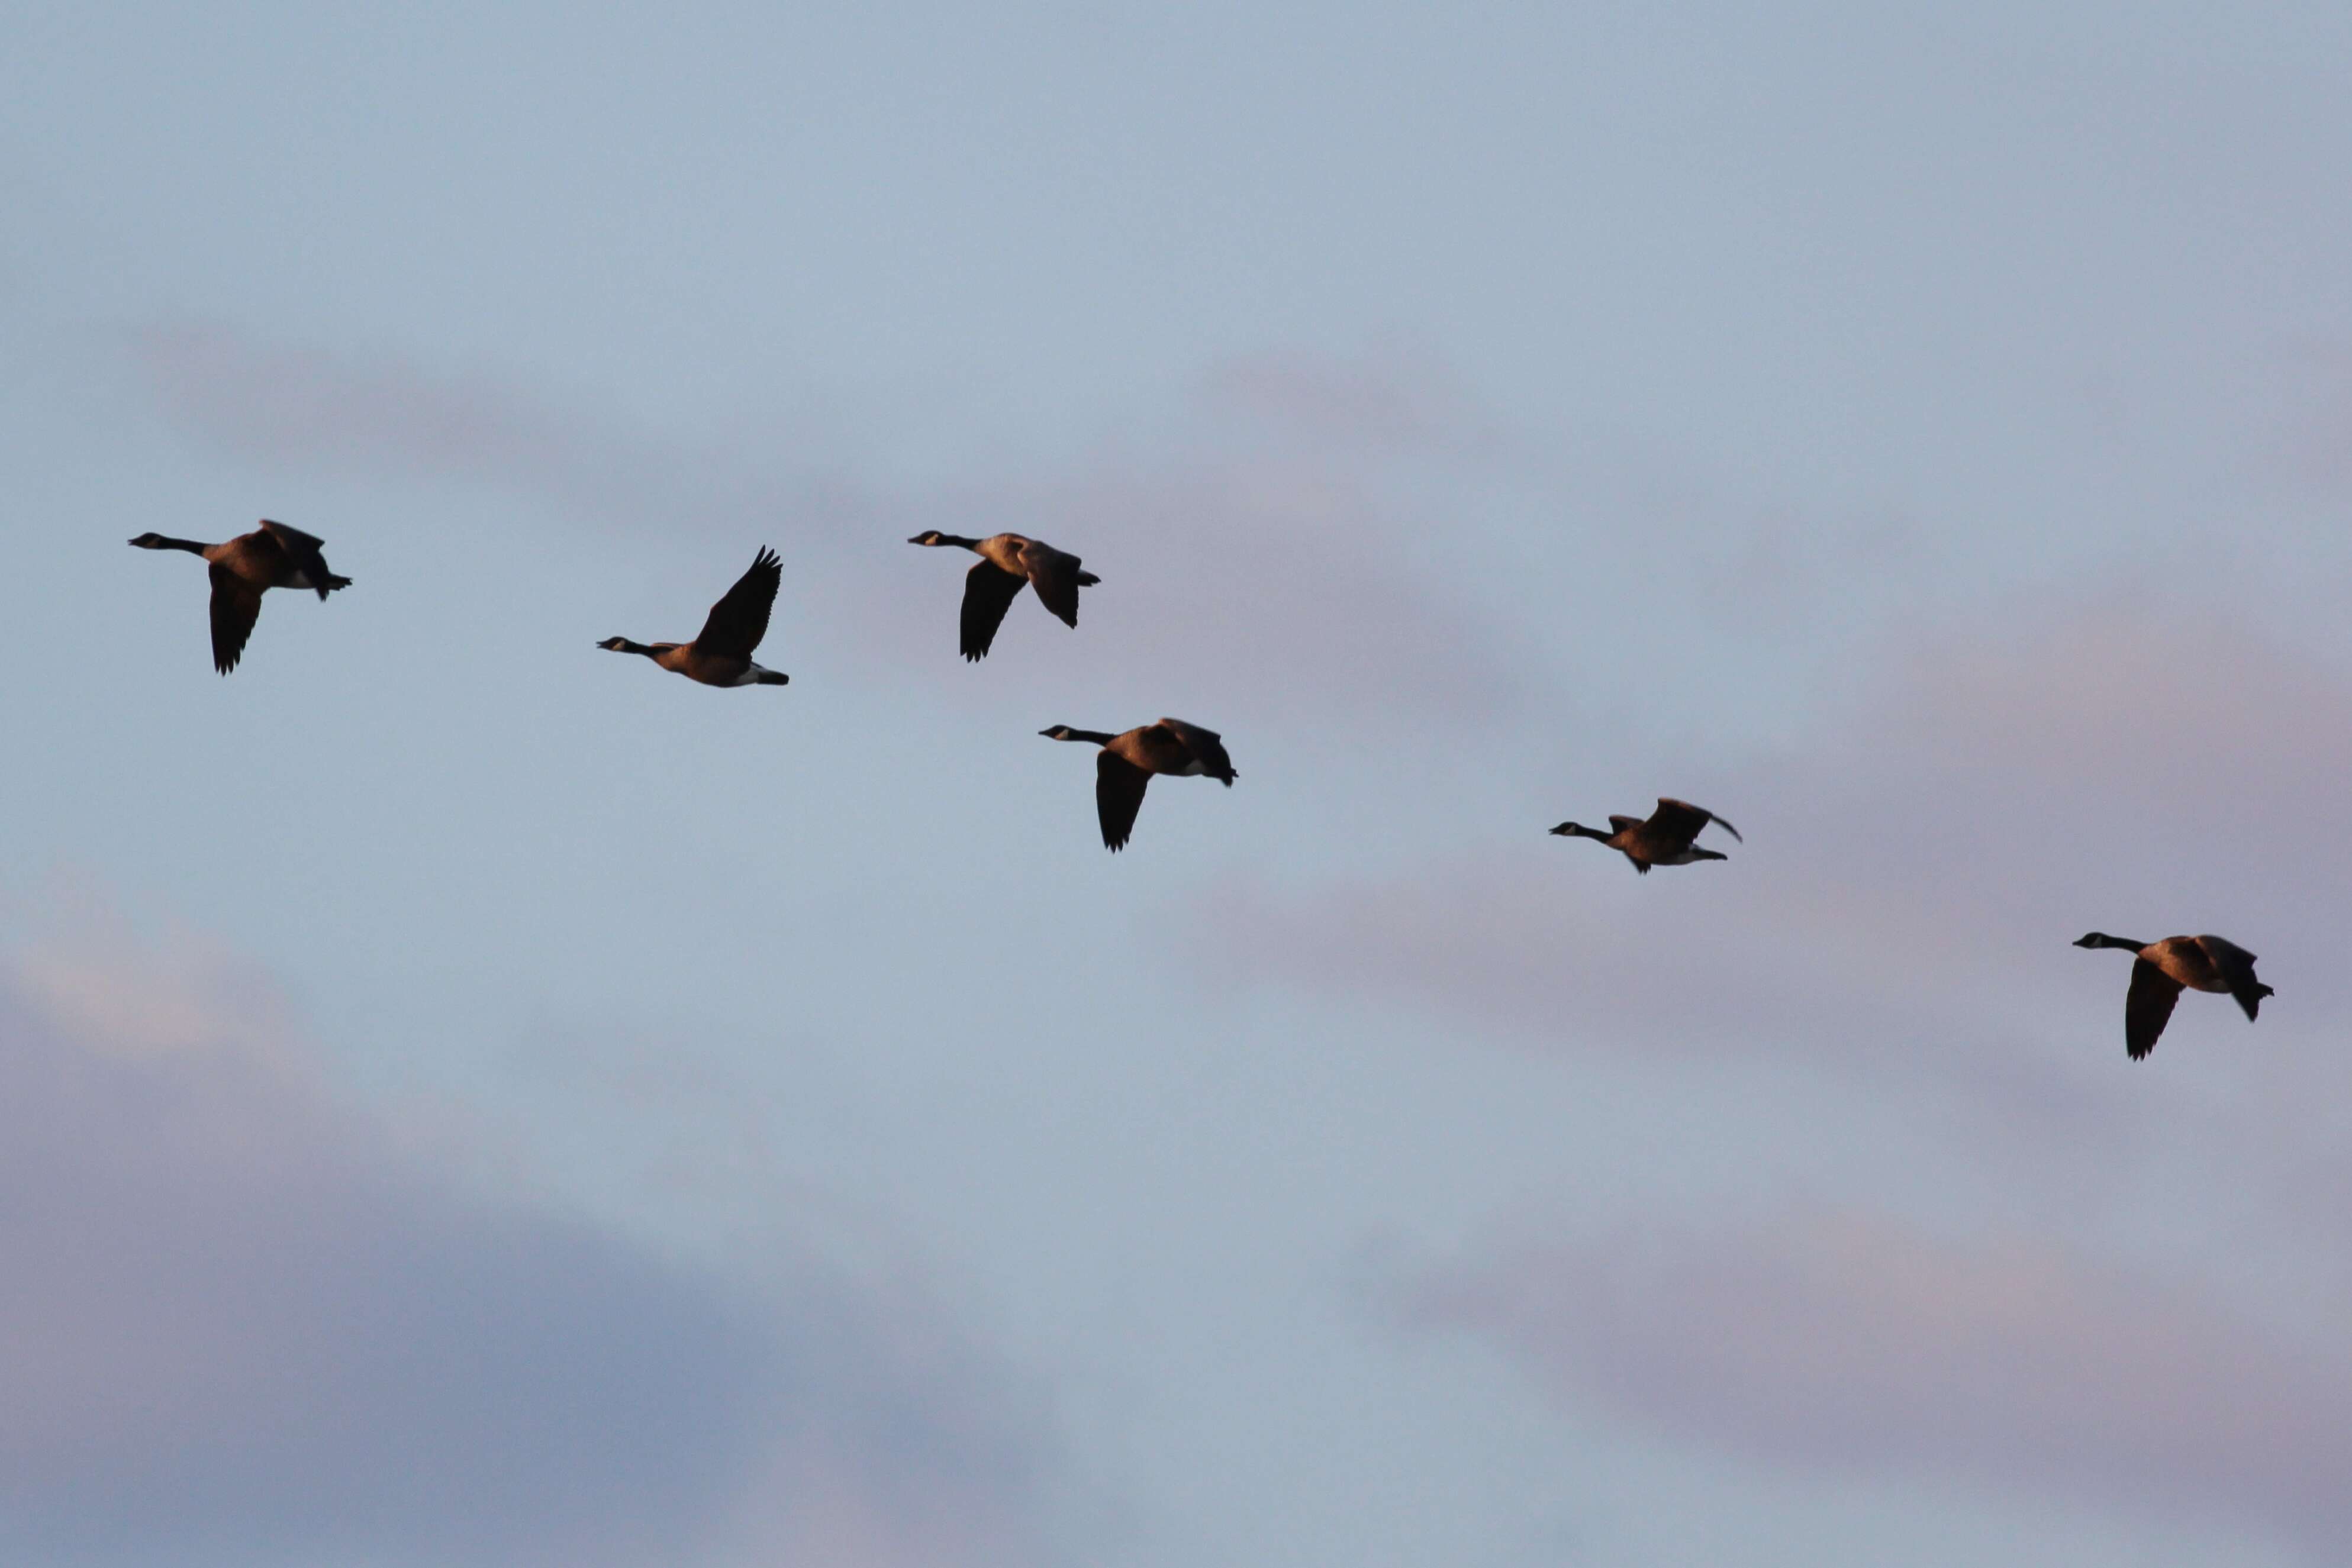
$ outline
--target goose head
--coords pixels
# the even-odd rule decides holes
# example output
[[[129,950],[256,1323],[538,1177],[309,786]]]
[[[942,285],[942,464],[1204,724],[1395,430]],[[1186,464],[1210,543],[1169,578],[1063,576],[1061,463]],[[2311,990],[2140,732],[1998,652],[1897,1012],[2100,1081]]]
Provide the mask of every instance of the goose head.
[[[909,538],[908,542],[918,545],[931,546],[939,546],[949,542],[947,537],[940,530],[931,529]]]
[[[150,531],[127,540],[128,544],[133,547],[152,549],[169,548],[172,542],[159,533]]]

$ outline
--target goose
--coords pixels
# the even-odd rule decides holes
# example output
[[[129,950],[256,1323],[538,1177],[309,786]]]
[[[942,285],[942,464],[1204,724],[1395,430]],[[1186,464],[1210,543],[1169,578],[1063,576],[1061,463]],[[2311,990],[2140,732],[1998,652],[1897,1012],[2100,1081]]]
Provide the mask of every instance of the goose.
[[[2258,981],[2254,972],[2255,955],[2216,935],[2176,936],[2150,944],[2092,931],[2072,945],[2088,949],[2111,948],[2131,951],[2137,955],[2126,996],[2125,1022],[2127,1054],[2133,1061],[2143,1059],[2152,1051],[2184,988],[2232,995],[2250,1021],[2256,1019],[2261,1000],[2274,994],[2273,988]]]
[[[1656,809],[1646,821],[1622,815],[1609,816],[1612,831],[1605,833],[1570,821],[1549,831],[1554,835],[1591,838],[1625,854],[1639,873],[1646,875],[1654,865],[1682,865],[1703,860],[1727,860],[1725,853],[1695,847],[1694,840],[1711,822],[1721,826],[1738,841],[1745,841],[1736,828],[1722,817],[1689,803],[1669,798],[1659,798]]]
[[[1218,734],[1178,719],[1166,717],[1115,736],[1057,725],[1038,733],[1054,740],[1087,742],[1098,745],[1097,796],[1099,822],[1105,846],[1115,853],[1126,845],[1152,774],[1213,777],[1230,788],[1237,776]]]
[[[781,580],[781,559],[764,546],[739,580],[713,605],[698,635],[689,643],[657,643],[647,646],[616,635],[595,644],[601,649],[646,655],[662,668],[705,685],[725,687],[788,684],[789,675],[760,666],[751,656],[765,635]]]
[[[223,676],[234,670],[257,618],[262,594],[270,588],[313,589],[323,601],[331,591],[350,586],[351,579],[331,574],[323,559],[320,538],[269,519],[262,519],[256,529],[215,545],[146,532],[127,541],[132,547],[152,549],[178,549],[199,555],[209,563],[211,632],[215,668]]]
[[[964,548],[983,558],[968,571],[961,617],[961,650],[967,662],[977,662],[987,654],[1002,621],[1024,583],[1034,585],[1038,598],[1053,614],[1075,630],[1077,620],[1079,588],[1099,584],[1097,574],[1080,570],[1081,559],[1024,536],[1007,531],[981,540],[932,530],[911,537],[908,542],[920,546]]]

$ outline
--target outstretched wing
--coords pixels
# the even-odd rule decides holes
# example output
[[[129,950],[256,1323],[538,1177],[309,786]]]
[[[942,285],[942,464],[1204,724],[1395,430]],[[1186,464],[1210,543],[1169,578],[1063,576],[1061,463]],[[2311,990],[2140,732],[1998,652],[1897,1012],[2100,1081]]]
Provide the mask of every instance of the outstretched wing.
[[[2184,988],[2145,957],[2135,959],[2126,1006],[2126,1028],[2127,1052],[2134,1061],[2145,1058],[2153,1050]]]
[[[1621,832],[1628,828],[1641,826],[1641,820],[1620,814],[1611,814],[1608,818],[1613,832]]]
[[[961,652],[968,661],[976,661],[985,656],[1011,603],[1028,580],[1001,569],[984,559],[970,570],[961,612]]]
[[[773,602],[781,584],[781,560],[774,551],[762,547],[751,566],[712,608],[700,632],[694,641],[695,649],[703,654],[749,659],[766,633]]]
[[[1229,787],[1236,776],[1219,733],[1173,717],[1163,717],[1139,733],[1150,743],[1164,736],[1174,747],[1161,771],[1175,772],[1189,771],[1191,764],[1198,763],[1205,775],[1218,779]]]
[[[1036,596],[1055,616],[1075,630],[1077,620],[1081,570],[1081,559],[1034,541],[1023,553]]]
[[[1097,797],[1099,821],[1105,846],[1115,852],[1126,845],[1145,795],[1150,774],[1107,750],[1098,753]]]
[[[1703,808],[1673,798],[1659,798],[1656,810],[1648,820],[1646,826],[1663,834],[1671,834],[1685,842],[1695,840],[1709,822],[1722,826],[1737,840],[1745,842],[1738,831],[1729,822]]]
[[[225,675],[236,667],[257,618],[262,591],[219,562],[210,564],[208,573],[211,581],[210,619],[214,662],[217,672]]]
[[[332,577],[323,559],[322,550],[323,540],[299,529],[263,518],[258,525],[281,548],[288,559],[303,575],[322,601],[328,597]]]
[[[2208,934],[2196,938],[2218,975],[2251,1021],[2256,1019],[2261,999],[2274,993],[2272,988],[2258,982],[2254,970],[2256,956],[2225,938]]]

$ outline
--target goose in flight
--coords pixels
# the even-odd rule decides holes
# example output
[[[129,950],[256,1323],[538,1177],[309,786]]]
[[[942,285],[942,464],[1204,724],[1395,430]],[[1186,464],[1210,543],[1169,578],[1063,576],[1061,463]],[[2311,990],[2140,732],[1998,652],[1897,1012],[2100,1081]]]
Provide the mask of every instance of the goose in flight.
[[[331,591],[350,586],[351,579],[332,574],[322,559],[320,538],[275,521],[262,519],[256,529],[219,544],[207,544],[146,532],[127,541],[133,547],[152,549],[180,549],[205,559],[211,584],[210,618],[214,661],[216,671],[225,676],[236,667],[258,614],[262,594],[270,588],[312,589],[323,601]]]
[[[2261,1000],[2274,994],[2273,988],[2259,982],[2254,972],[2255,956],[2223,938],[2210,935],[2171,936],[2151,945],[2093,931],[2073,944],[2082,948],[2116,948],[2137,954],[2126,1000],[2126,1037],[2128,1057],[2137,1061],[2150,1054],[2184,988],[2232,995],[2250,1020],[2255,1019]]]
[[[1034,585],[1037,597],[1051,612],[1075,630],[1081,588],[1098,584],[1097,575],[1080,570],[1081,559],[1024,536],[1005,532],[981,540],[931,530],[912,537],[908,542],[921,546],[965,548],[983,558],[968,571],[961,617],[961,650],[965,660],[976,662],[987,654],[1002,621],[1024,584]]]
[[[760,666],[751,656],[765,635],[781,580],[781,559],[771,549],[761,548],[751,567],[711,609],[698,635],[689,643],[657,643],[647,646],[616,635],[596,644],[600,648],[647,656],[661,667],[702,684],[721,687],[789,684],[787,674]]]
[[[1646,821],[1622,815],[1609,816],[1612,831],[1606,833],[1569,821],[1549,831],[1554,835],[1591,838],[1623,853],[1644,876],[1654,865],[1682,865],[1703,860],[1727,860],[1723,852],[1695,847],[1695,840],[1710,822],[1721,826],[1738,841],[1742,837],[1730,822],[1706,810],[1678,800],[1660,797],[1656,809]]]
[[[1058,725],[1039,732],[1050,739],[1092,743],[1103,747],[1097,756],[1097,800],[1099,822],[1105,846],[1116,853],[1127,844],[1151,775],[1209,776],[1231,787],[1237,776],[1218,734],[1183,721],[1167,717],[1115,736]]]

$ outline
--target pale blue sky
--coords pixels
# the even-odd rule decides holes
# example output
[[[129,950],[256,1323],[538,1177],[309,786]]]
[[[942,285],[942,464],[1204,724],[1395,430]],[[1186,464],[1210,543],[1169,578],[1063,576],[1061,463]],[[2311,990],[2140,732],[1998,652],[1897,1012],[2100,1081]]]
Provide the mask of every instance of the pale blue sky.
[[[2339,7],[1994,6],[1934,20],[1866,8],[1297,6],[188,9],[18,5],[0,33],[0,463],[10,476],[0,1019],[18,1031],[16,1180],[55,1197],[5,1239],[42,1286],[0,1409],[96,1411],[87,1442],[0,1416],[0,1542],[42,1564],[562,1562],[1193,1564],[2280,1564],[2338,1561],[2352,1527],[2324,1479],[2352,1461],[2341,924],[2352,841],[2332,804],[2352,755],[2352,281],[2350,18]],[[211,674],[196,563],[123,549],[136,531],[225,538],[267,515],[317,532],[354,587],[325,605],[272,594],[238,671]],[[2123,962],[2065,946],[2087,929],[2224,932],[2258,951],[2278,995],[2258,1025],[2191,996],[2149,1063],[2122,1058]],[[1024,601],[980,666],[955,658],[956,562],[902,542],[921,527],[1034,531],[1102,574],[1074,633]],[[1167,712],[1223,730],[1241,781],[1155,786],[1128,853],[1099,848],[1087,754],[1035,737],[1051,722],[1119,729]],[[594,651],[599,637],[683,638],[762,543],[787,562],[766,662],[790,687],[717,694]],[[1649,876],[1542,831],[1664,795],[1699,799],[1748,833],[1728,862]],[[521,1337],[505,1435],[486,1436],[468,1366],[508,1367]],[[425,1326],[344,1355],[362,1308]],[[344,1377],[319,1428],[303,1354]]]

